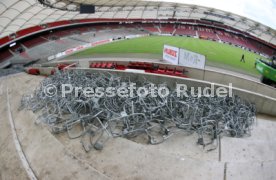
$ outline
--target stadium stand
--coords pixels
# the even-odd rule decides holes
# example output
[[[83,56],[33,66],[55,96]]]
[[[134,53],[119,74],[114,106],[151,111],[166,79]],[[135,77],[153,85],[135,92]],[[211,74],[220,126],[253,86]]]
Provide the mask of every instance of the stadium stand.
[[[26,47],[28,48],[24,54],[17,54],[6,57],[5,60],[9,59],[10,61],[15,62],[29,61],[31,59],[46,59],[50,56],[62,52],[71,48],[74,48],[87,43],[90,43],[106,39],[119,38],[119,37],[124,38],[125,36],[132,35],[143,34],[145,33],[137,29],[131,28],[125,28],[124,26],[120,26],[121,29],[105,29],[110,26],[104,26],[106,27],[99,31],[86,31],[88,28],[84,29],[85,33],[77,34],[69,34],[69,36],[59,37],[55,40],[47,40],[39,44],[33,45],[33,39],[28,40],[24,40],[23,45],[27,45]],[[42,35],[38,37],[45,39],[47,36]],[[15,47],[14,46],[13,50],[17,47],[21,47],[19,45]],[[79,28],[74,28],[75,30]],[[0,57],[2,60],[2,55]],[[92,30],[89,26],[90,30]],[[38,41],[34,41],[35,43]],[[71,30],[68,31],[72,32]]]
[[[161,24],[160,27],[161,33],[166,34],[173,34],[175,30],[175,25],[173,24]]]
[[[219,40],[219,39],[216,35],[216,34],[213,29],[202,27],[198,27],[197,29],[198,35],[200,38],[205,39]]]
[[[232,42],[232,38],[230,34],[226,32],[222,31],[217,31],[217,34],[222,41],[230,43]]]
[[[32,38],[29,39],[24,42],[21,43],[25,46],[25,47],[30,48],[37,46],[44,43],[48,41],[46,38],[40,37],[36,37],[32,39]]]
[[[10,48],[10,52],[11,51],[16,54],[19,54],[25,51],[24,46],[23,48],[21,44],[16,44],[16,45]]]
[[[95,34],[95,32],[91,32],[87,33],[84,33],[80,35],[74,35],[69,38],[75,40],[80,41],[86,43],[87,43],[91,42],[93,37]]]
[[[142,28],[146,30],[147,31],[151,32],[152,33],[159,33],[158,26],[159,25],[153,24],[142,24]]]
[[[225,25],[220,25],[220,27],[213,27],[215,23],[205,22],[201,22],[193,20],[186,20],[187,24],[179,23],[144,23],[122,24],[109,23],[103,24],[93,24],[69,27],[47,31],[41,33],[22,40],[17,42],[17,45],[11,48],[10,51],[14,53],[14,56],[8,51],[1,53],[1,61],[9,59],[13,61],[17,60],[21,61],[22,60],[46,58],[52,55],[83,44],[110,38],[116,39],[120,39],[130,35],[142,34],[148,32],[155,34],[162,34],[181,35],[211,40],[220,41],[245,48],[254,52],[266,55],[271,56],[276,52],[271,46],[264,42],[261,42],[257,39],[243,32],[229,28],[223,26]],[[16,36],[27,34],[36,30],[41,30],[42,26],[39,26],[20,31]],[[49,26],[59,25],[69,23],[64,21],[48,25]],[[210,24],[213,26],[206,26]],[[26,53],[20,54],[25,51]],[[4,40],[8,40],[5,37]]]
[[[36,48],[31,49],[28,53],[35,59],[43,57],[45,58],[52,55],[74,47],[76,47],[84,43],[82,42],[71,39],[64,39],[62,40],[52,41],[36,47]]]
[[[89,31],[89,27],[79,27],[74,29],[73,28],[72,32],[77,34],[81,34]]]
[[[69,30],[64,30],[60,31],[56,31],[56,32],[51,31],[46,35],[45,35],[42,37],[49,40],[58,39],[64,37],[69,36],[73,34],[73,32]]]
[[[196,36],[196,31],[193,26],[179,25],[176,30],[175,33],[176,34],[181,35],[192,36]]]
[[[0,63],[6,60],[7,59],[11,58],[12,57],[12,53],[9,52],[9,50],[4,50],[6,51],[2,51],[0,54]]]

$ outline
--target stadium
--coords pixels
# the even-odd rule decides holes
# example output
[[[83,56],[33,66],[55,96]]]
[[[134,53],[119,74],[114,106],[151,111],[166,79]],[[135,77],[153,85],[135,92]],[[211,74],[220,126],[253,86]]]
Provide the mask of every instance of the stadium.
[[[216,8],[178,2],[144,0],[87,0],[83,1],[55,0],[2,0],[0,4],[0,109],[2,113],[0,120],[0,179],[177,179],[276,179],[276,143],[275,138],[276,130],[276,29],[263,22]]]

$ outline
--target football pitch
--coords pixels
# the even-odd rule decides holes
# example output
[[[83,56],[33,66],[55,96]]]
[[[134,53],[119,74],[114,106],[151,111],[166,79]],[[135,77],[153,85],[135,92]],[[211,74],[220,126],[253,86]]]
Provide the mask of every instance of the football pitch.
[[[254,67],[254,65],[256,58],[260,58],[261,56],[237,47],[212,41],[186,37],[181,37],[155,36],[148,36],[150,37],[145,37],[133,39],[119,41],[108,44],[103,45],[85,50],[72,55],[71,57],[75,57],[77,58],[93,56],[95,54],[102,54],[103,56],[109,54],[129,54],[131,58],[131,54],[156,54],[162,57],[163,49],[164,44],[170,45],[185,49],[205,55],[207,60],[207,65],[214,65],[220,67],[229,67],[234,70],[248,74],[254,75],[258,75],[258,73]],[[245,63],[239,61],[243,53],[245,56]]]

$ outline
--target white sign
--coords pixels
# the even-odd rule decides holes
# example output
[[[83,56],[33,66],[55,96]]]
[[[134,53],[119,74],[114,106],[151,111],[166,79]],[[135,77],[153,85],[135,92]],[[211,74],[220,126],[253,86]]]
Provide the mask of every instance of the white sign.
[[[171,64],[178,65],[179,57],[179,48],[167,45],[164,45],[163,54],[163,59],[166,61],[170,62]]]
[[[201,69],[205,69],[205,61],[206,63],[205,57],[204,55],[198,54],[187,50],[181,49],[180,50],[179,61],[179,65],[188,67]]]

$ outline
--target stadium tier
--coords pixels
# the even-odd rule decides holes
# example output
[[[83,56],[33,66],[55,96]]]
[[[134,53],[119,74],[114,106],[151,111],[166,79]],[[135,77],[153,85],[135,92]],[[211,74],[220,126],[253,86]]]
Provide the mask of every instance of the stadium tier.
[[[48,30],[41,32],[39,28],[30,28],[29,31],[25,30],[15,34],[18,36],[24,36],[23,39],[16,41],[16,46],[8,49],[16,54],[20,54],[44,43],[51,41],[55,41],[60,47],[55,48],[61,51],[71,48],[75,44],[76,46],[91,42],[98,32],[105,32],[111,35],[108,37],[116,38],[120,37],[121,38],[127,35],[133,35],[142,33],[142,31],[157,35],[160,34],[178,36],[184,36],[195,37],[207,40],[222,42],[245,48],[256,53],[272,56],[275,52],[274,47],[255,38],[232,28],[214,27],[213,23],[211,27],[208,23],[203,26],[198,20],[197,24],[193,22],[189,24],[189,20],[185,24],[177,22],[173,23],[140,23],[138,22],[130,24],[122,23],[101,23],[85,25],[71,26]],[[1,57],[1,61],[7,60],[13,56],[6,52]],[[69,45],[62,40],[61,38],[69,37],[71,41],[75,41]],[[47,27],[54,27],[54,25],[59,25],[63,22],[48,25]],[[121,30],[116,33],[107,31],[119,29]],[[3,37],[2,40],[2,45],[6,44],[5,50],[9,44],[3,42]],[[74,42],[78,40],[78,44]],[[11,39],[10,42],[15,41]],[[31,54],[29,58],[32,58]],[[38,58],[36,55],[34,58]],[[31,34],[31,36],[27,35]]]
[[[3,50],[5,51],[1,51],[0,56],[0,63],[10,58],[11,56],[12,58],[12,54],[8,51],[10,50]]]
[[[196,31],[195,31],[193,26],[179,25],[177,29],[176,30],[175,34],[184,35],[192,36],[196,36]]]
[[[159,33],[160,32],[158,28],[160,27],[156,24],[144,24],[139,27],[141,27],[145,30],[146,30],[152,33]]]
[[[36,37],[32,39],[28,39],[27,41],[21,43],[25,46],[25,47],[30,48],[34,47],[40,44],[42,44],[48,41],[48,40],[42,37]]]
[[[161,31],[161,33],[166,34],[174,34],[175,30],[175,26],[177,25],[174,24],[164,24],[160,25],[160,28],[159,28]]]
[[[219,40],[219,39],[213,29],[207,28],[199,27],[197,28],[198,36],[201,38],[206,39]]]

